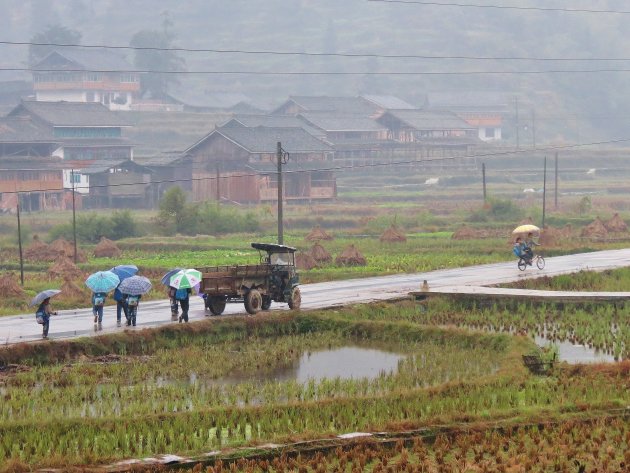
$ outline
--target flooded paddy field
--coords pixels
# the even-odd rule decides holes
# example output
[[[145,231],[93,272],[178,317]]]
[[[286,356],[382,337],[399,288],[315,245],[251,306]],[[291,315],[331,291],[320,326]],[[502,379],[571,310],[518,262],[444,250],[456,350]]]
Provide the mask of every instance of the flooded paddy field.
[[[563,422],[567,416],[618,409],[628,405],[628,361],[603,365],[571,365],[560,362],[547,376],[532,375],[523,365],[521,356],[537,349],[534,337],[518,333],[514,320],[500,319],[511,331],[479,331],[483,308],[460,308],[438,300],[425,306],[410,302],[372,304],[337,310],[214,319],[185,326],[173,326],[71,341],[16,346],[0,350],[0,468],[93,465],[166,454],[198,457],[212,451],[241,446],[323,438],[354,432],[377,432],[427,428],[471,422],[485,423],[500,419],[521,422],[541,416]],[[442,440],[426,445],[427,459],[407,445],[407,462],[451,462],[459,456],[474,457],[472,449],[450,454],[442,453]],[[402,461],[404,451],[397,447],[377,455],[381,464]],[[497,442],[517,446],[520,438],[495,438]],[[278,463],[274,471],[290,471],[289,463]],[[616,449],[610,461],[619,462],[624,453]],[[485,321],[486,327],[500,327],[499,319]],[[242,464],[235,471],[255,471],[254,466]],[[622,420],[618,432],[626,436],[627,421]],[[461,444],[455,437],[444,437],[450,443]],[[324,471],[334,471],[332,458]],[[496,307],[487,313],[504,313]]]

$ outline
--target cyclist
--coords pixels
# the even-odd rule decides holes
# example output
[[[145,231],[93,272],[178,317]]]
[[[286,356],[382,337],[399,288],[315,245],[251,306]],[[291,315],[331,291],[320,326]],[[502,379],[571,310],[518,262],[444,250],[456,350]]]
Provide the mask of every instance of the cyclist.
[[[527,263],[532,266],[532,261],[534,256],[533,251],[533,247],[535,246],[539,246],[541,245],[534,241],[533,233],[531,232],[529,233],[528,233],[527,237],[524,243],[524,252],[527,257]]]

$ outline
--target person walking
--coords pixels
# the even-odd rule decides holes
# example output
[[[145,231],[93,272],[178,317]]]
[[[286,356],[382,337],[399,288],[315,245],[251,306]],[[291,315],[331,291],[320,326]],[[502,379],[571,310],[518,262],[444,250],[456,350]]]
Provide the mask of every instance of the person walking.
[[[136,321],[137,311],[140,299],[141,299],[141,295],[128,295],[124,294],[125,304],[127,308],[126,315],[127,321],[126,326],[132,326],[130,325],[136,326]]]
[[[181,315],[179,318],[179,323],[184,322],[188,323],[189,301],[189,297],[191,293],[191,288],[184,288],[182,289],[177,289],[175,293],[175,299],[179,304],[181,308]]]
[[[94,292],[92,295],[92,302],[94,318],[94,324],[100,327],[102,324],[104,305],[107,294],[103,292]]]
[[[114,292],[113,298],[117,303],[116,313],[117,319],[117,326],[120,327],[121,325],[121,319],[123,311],[127,320],[128,318],[128,310],[124,295],[117,287]]]
[[[43,325],[43,338],[46,339],[48,338],[50,315],[57,315],[57,311],[53,312],[50,303],[50,298],[45,298],[38,307],[36,314],[36,318],[37,322]]]
[[[178,318],[179,310],[179,304],[177,299],[176,296],[177,289],[169,285],[168,294],[170,300],[171,310],[171,315],[173,320],[176,320]]]

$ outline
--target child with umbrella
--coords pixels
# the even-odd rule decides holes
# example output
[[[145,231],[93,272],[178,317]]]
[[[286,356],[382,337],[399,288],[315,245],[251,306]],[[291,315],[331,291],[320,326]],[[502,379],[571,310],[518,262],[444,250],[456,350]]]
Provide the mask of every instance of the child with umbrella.
[[[169,283],[171,287],[175,289],[175,298],[179,303],[182,310],[181,316],[179,318],[179,322],[188,322],[189,298],[193,288],[201,282],[202,277],[201,272],[195,269],[185,269],[177,272],[171,276]]]
[[[123,296],[126,301],[127,309],[127,326],[131,325],[136,326],[137,311],[140,299],[145,294],[150,291],[152,284],[146,277],[135,275],[123,280],[118,287]]]
[[[117,326],[121,326],[122,313],[124,312],[126,319],[128,319],[128,309],[125,296],[117,286],[114,292],[113,298],[117,303],[116,313],[117,319]],[[112,268],[110,271],[118,276],[121,282],[125,279],[135,275],[139,271],[136,265],[119,265]]]
[[[62,291],[54,289],[50,289],[41,292],[32,299],[29,306],[33,306],[38,305],[38,308],[36,312],[36,321],[43,326],[43,338],[46,339],[48,338],[50,315],[57,315],[57,312],[52,310],[50,303],[50,299]]]
[[[100,328],[102,324],[103,312],[105,300],[108,292],[115,288],[119,285],[120,281],[119,277],[111,271],[99,271],[89,276],[85,282],[86,286],[93,291],[92,298],[92,302],[94,318],[94,323]]]

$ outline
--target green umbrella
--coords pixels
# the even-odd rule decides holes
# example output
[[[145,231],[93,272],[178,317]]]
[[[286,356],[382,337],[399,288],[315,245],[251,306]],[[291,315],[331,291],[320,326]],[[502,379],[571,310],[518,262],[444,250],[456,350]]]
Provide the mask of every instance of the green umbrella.
[[[202,277],[201,272],[195,269],[186,269],[178,272],[171,276],[169,285],[177,289],[185,289],[192,288],[201,282]]]

